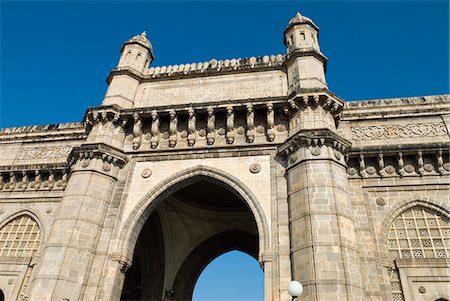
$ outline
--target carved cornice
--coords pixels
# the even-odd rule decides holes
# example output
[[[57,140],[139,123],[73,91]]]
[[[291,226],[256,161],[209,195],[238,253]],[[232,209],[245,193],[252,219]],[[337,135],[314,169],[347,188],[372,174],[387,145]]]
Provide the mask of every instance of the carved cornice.
[[[324,110],[330,112],[337,122],[342,115],[344,104],[344,100],[340,98],[326,89],[298,89],[290,95],[288,100],[289,106],[285,108],[287,114],[295,114],[295,112],[304,110],[308,107],[316,108],[319,106],[323,107]]]
[[[438,148],[428,144],[404,149],[394,149],[385,147],[381,150],[363,150],[357,151],[353,150],[346,157],[348,167],[347,171],[349,178],[374,178],[397,177],[430,176],[437,176],[450,175],[450,171],[449,154],[450,144],[441,144]]]
[[[116,177],[119,170],[128,162],[128,158],[119,150],[105,144],[100,144],[85,144],[79,147],[74,148],[68,159],[69,164],[72,168],[73,171],[94,170],[111,176]]]
[[[287,105],[284,99],[279,99],[274,102],[256,100],[252,101],[227,103],[207,107],[190,105],[166,107],[128,109],[122,109],[112,106],[103,106],[89,109],[85,116],[84,121],[89,131],[107,128],[122,133],[125,138],[125,150],[131,142],[133,150],[143,150],[142,144],[150,144],[148,149],[171,148],[189,148],[202,146],[225,145],[249,144],[261,142],[274,144],[282,142],[287,135],[288,121],[283,109]]]
[[[196,77],[221,75],[237,73],[273,70],[284,68],[285,55],[277,54],[279,55],[269,55],[255,57],[220,60],[213,59],[207,62],[192,63],[176,65],[162,66],[152,67],[144,71],[144,73],[137,72],[129,68],[117,68],[112,70],[108,76],[107,83],[109,84],[113,76],[123,74],[130,75],[141,82]]]
[[[359,101],[347,101],[344,105],[344,110],[342,119],[349,121],[363,119],[384,119],[394,117],[414,116],[415,117],[425,115],[435,115],[450,114],[450,95],[435,95],[433,96],[425,96],[402,98],[383,99]]]
[[[281,144],[278,148],[278,155],[287,162],[287,166],[290,167],[305,160],[330,159],[335,161],[345,166],[345,159],[344,157],[351,148],[351,143],[334,132],[326,129],[320,130],[302,131],[289,138],[285,143]]]
[[[4,166],[0,167],[0,192],[37,191],[63,190],[66,186],[69,175],[69,170],[68,165],[64,163],[65,164],[38,164],[26,165]]]
[[[65,139],[76,139],[85,138],[86,134],[85,128],[82,123],[75,122],[73,123],[67,123],[55,124],[32,126],[27,126],[8,128],[4,128],[0,129],[0,141],[27,140],[33,140],[40,139],[44,140]]]

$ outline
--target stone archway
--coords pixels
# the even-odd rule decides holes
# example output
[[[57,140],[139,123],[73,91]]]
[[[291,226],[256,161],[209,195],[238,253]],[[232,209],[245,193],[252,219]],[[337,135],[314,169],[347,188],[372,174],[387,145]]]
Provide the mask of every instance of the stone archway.
[[[209,176],[198,172],[192,176],[176,182],[157,197],[157,203],[143,224],[137,237],[133,255],[133,262],[125,277],[121,300],[191,300],[194,286],[203,269],[215,258],[231,250],[241,250],[258,260],[262,238],[259,229],[258,220],[248,203],[248,195],[243,195],[227,183],[218,179]]]

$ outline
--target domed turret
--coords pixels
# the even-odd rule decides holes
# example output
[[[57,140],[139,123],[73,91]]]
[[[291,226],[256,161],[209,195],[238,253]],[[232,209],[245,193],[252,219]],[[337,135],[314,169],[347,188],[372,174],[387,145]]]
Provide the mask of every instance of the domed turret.
[[[145,33],[145,32],[133,37],[124,43],[121,49],[121,53],[118,65],[110,74],[107,79],[108,89],[104,99],[101,105],[116,105],[125,108],[131,108],[134,104],[134,98],[140,83],[136,76],[136,72],[139,78],[147,69],[154,58],[152,46]]]
[[[148,40],[145,31],[139,35],[137,35],[125,42],[121,49],[121,56],[119,61],[118,68],[125,68],[129,67],[135,69],[136,71],[143,72],[149,65],[153,61],[154,57],[152,46],[149,40]]]
[[[325,73],[327,58],[321,53],[318,41],[318,35],[319,29],[317,25],[309,18],[297,13],[295,17],[290,20],[284,32],[284,41],[287,48],[287,60],[286,64],[288,69],[289,93],[297,92],[302,89],[321,88],[327,88],[325,77]]]
[[[309,18],[304,16],[297,12],[296,16],[290,20],[287,27],[284,32],[285,38],[285,44],[288,48],[288,54],[298,49],[307,50],[305,49],[311,48],[316,50],[320,52],[318,41],[318,35],[319,27]]]

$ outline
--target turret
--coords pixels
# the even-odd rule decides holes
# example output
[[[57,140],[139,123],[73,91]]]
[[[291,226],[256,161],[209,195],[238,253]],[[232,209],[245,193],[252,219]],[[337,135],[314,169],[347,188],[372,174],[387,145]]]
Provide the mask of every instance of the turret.
[[[291,19],[287,27],[284,32],[284,40],[288,54],[286,63],[288,71],[289,94],[295,91],[299,92],[303,89],[327,88],[325,76],[327,58],[321,53],[318,41],[318,37],[319,27],[310,19],[297,13],[295,17]]]
[[[144,32],[139,35],[135,36],[129,40],[125,42],[121,49],[121,54],[119,62],[117,68],[132,68],[139,72],[143,72],[149,65],[153,61],[154,57],[152,46],[149,40],[147,39],[146,32]]]
[[[142,76],[153,60],[154,56],[151,43],[147,38],[146,33],[144,32],[139,35],[134,36],[123,44],[119,61],[117,67],[110,74],[107,81],[109,86],[104,100],[102,105],[117,105],[123,108],[129,108],[133,107],[135,94],[139,85],[138,78]]]

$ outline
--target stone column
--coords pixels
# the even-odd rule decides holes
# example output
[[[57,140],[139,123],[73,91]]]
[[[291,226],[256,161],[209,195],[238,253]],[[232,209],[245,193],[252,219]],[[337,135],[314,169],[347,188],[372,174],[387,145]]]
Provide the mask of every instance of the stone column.
[[[30,299],[34,301],[53,300],[82,300],[82,295],[85,288],[102,231],[106,215],[119,171],[126,163],[126,157],[118,150],[104,144],[87,144],[73,150],[71,155],[72,171],[60,205],[59,212],[51,230],[38,263],[31,290]]]
[[[327,107],[326,102],[321,100],[314,104],[302,103],[303,110],[291,115],[292,119],[301,118],[290,123],[298,126],[295,132],[290,132],[290,138],[279,147],[279,151],[286,165],[286,175],[288,186],[289,215],[291,248],[291,260],[292,278],[301,282],[305,289],[300,300],[363,300],[364,295],[362,290],[358,251],[350,200],[348,193],[348,185],[344,155],[350,147],[350,143],[337,134],[333,124],[327,122],[330,112],[326,110],[326,114],[322,114],[323,109]],[[311,124],[321,124],[320,128],[312,129],[301,120],[323,118],[318,116],[323,116],[324,121],[316,120]],[[310,111],[314,116],[307,117]],[[296,99],[305,100],[304,96]],[[314,114],[320,110],[321,115]]]

